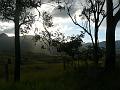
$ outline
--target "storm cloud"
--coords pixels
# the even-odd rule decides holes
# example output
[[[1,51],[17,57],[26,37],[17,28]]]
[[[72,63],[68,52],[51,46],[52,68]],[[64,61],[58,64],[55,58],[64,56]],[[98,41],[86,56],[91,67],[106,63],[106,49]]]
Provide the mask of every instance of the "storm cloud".
[[[52,12],[52,15],[56,17],[68,18],[69,17],[67,13],[68,12],[67,8],[71,6],[70,12],[72,16],[73,15],[77,12],[76,11],[80,10],[81,7],[82,9],[81,4],[81,0],[66,0],[67,4],[67,5],[64,3],[61,4],[54,8]],[[60,5],[62,7],[63,8],[59,9]],[[64,2],[64,1],[63,0],[63,2]]]

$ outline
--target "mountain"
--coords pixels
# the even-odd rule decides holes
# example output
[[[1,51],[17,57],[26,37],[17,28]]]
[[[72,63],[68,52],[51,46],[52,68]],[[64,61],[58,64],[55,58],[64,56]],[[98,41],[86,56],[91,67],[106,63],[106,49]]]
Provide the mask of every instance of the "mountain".
[[[118,40],[115,42],[116,46],[116,53],[119,54],[120,54],[120,40]],[[99,45],[100,47],[104,47],[105,49],[106,45],[106,42],[104,41],[102,42],[100,42]]]
[[[116,43],[116,53],[119,53],[120,55],[120,40],[117,40]],[[107,42],[103,41],[99,43],[99,47],[104,48],[106,47],[106,43]],[[90,45],[92,45],[92,43],[86,43],[85,42],[84,47],[86,47]]]
[[[0,33],[0,38],[7,38],[9,36],[7,34],[3,33],[1,35]]]
[[[20,37],[21,49],[21,53],[29,53],[27,52],[36,53],[53,54],[57,54],[58,53],[55,47],[50,47],[51,51],[50,52],[46,46],[45,48],[45,44],[41,41],[40,41],[36,43],[35,42],[33,36],[29,35],[27,36],[22,36]],[[1,34],[0,35],[0,53],[14,53],[15,50],[14,46],[15,48],[14,43],[14,37],[9,37],[5,34],[3,33]],[[116,43],[116,52],[120,54],[120,40],[117,40]],[[104,47],[105,49],[105,46],[106,42],[104,41],[102,42],[100,42],[99,45],[100,47]],[[83,47],[87,47],[88,45],[92,45],[92,43],[85,43],[84,45],[83,43]],[[41,49],[41,48],[44,44],[44,49]]]
[[[51,53],[49,52],[47,47],[46,47],[43,49],[41,49],[41,48],[43,44],[42,40],[40,43],[40,41],[36,43],[35,42],[33,36],[29,35],[27,36],[21,36],[20,39],[21,53],[29,53],[27,52],[36,53],[42,53],[47,54]],[[16,38],[12,37],[9,37],[5,34],[3,33],[1,34],[0,35],[0,53],[14,53],[15,49],[14,47],[15,47],[14,43],[14,39]],[[56,51],[56,49],[52,47],[50,48],[53,48],[52,53],[55,53]]]

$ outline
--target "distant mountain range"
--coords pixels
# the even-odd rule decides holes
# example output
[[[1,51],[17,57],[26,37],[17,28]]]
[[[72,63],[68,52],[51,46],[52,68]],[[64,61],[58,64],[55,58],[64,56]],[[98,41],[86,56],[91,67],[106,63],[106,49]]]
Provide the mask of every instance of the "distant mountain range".
[[[116,53],[120,54],[120,40],[118,40],[115,42],[116,48]],[[105,41],[102,42],[100,42],[99,45],[100,47],[104,47],[105,49],[106,45],[105,47],[106,43]]]
[[[20,37],[21,49],[21,53],[27,53],[28,52],[37,53],[52,54],[56,54],[57,52],[56,48],[52,47],[50,48],[52,49],[51,52],[49,51],[47,47],[46,47],[43,49],[41,49],[41,48],[43,44],[43,42],[37,42],[35,46],[35,41],[33,40],[33,36],[27,35],[29,36],[22,36]],[[14,37],[9,37],[5,34],[3,33],[1,34],[0,35],[0,53],[14,53],[15,50],[14,45]],[[119,53],[120,53],[120,40],[116,41],[116,52]],[[104,47],[105,49],[105,46],[106,42],[104,41],[102,42],[100,42],[99,45],[100,47]],[[86,43],[82,46],[86,47],[84,46],[93,45],[90,43]]]
[[[35,53],[43,53],[47,54],[51,53],[49,52],[47,47],[46,47],[43,49],[41,48],[43,44],[43,42],[37,41],[39,42],[35,43],[33,36],[29,35],[27,36],[21,36],[20,39],[21,49],[21,53],[26,53],[30,52]],[[0,35],[0,53],[14,53],[15,49],[14,47],[15,47],[14,43],[14,39],[16,38],[12,37],[9,37],[5,34],[3,33],[1,34]],[[55,47],[53,51],[52,49],[53,53],[56,52]]]
[[[120,40],[117,40],[116,43],[116,52],[120,54]],[[99,43],[99,47],[100,47],[103,48],[101,47],[105,48],[106,47],[106,43],[107,42],[103,41]],[[92,43],[85,43],[84,45],[85,47],[89,45],[92,45]]]

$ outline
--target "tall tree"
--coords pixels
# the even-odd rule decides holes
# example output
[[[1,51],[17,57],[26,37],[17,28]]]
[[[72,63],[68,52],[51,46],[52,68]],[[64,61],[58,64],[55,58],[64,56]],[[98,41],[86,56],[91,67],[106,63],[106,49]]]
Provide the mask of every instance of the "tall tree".
[[[120,0],[119,1],[118,5],[114,7],[113,4],[113,0],[106,0],[107,16],[106,20],[107,24],[106,39],[106,62],[105,67],[107,71],[110,71],[114,69],[115,67],[116,52],[115,47],[115,32],[116,26],[118,22],[120,19],[120,9],[117,11],[115,15],[113,13],[114,9],[118,8],[120,5]]]
[[[24,24],[26,24],[28,27],[29,29],[29,25],[31,26],[32,21],[33,23],[34,17],[34,16],[29,15],[26,11],[27,8],[34,8],[32,7],[36,8],[41,5],[41,2],[38,0],[39,1],[35,0],[0,0],[0,11],[1,19],[6,20],[12,20],[15,24],[15,62],[14,75],[14,79],[15,81],[19,81],[20,79],[20,62],[21,58],[20,51],[20,39],[19,35],[20,31],[20,27]]]
[[[19,81],[20,79],[20,63],[21,59],[20,50],[20,39],[19,34],[20,30],[19,32],[20,28],[21,25],[31,21],[31,19],[29,19],[25,21],[22,22],[24,23],[20,23],[20,17],[22,13],[22,12],[25,8],[24,3],[25,5],[28,4],[28,2],[29,2],[29,3],[28,7],[37,7],[37,4],[36,3],[31,1],[30,3],[29,1],[27,2],[23,1],[25,0],[21,1],[23,0],[16,0],[16,4],[15,7],[16,5],[15,12],[14,20],[15,26],[15,64],[14,79],[15,81]]]
[[[85,8],[83,8],[81,16],[80,14],[79,17],[83,16],[81,17],[85,18],[84,21],[85,21],[84,25],[79,24],[77,18],[76,20],[76,16],[72,17],[71,13],[70,12],[72,5],[70,6],[69,4],[67,7],[69,17],[70,17],[74,24],[78,26],[84,30],[90,37],[93,44],[94,52],[94,56],[95,56],[94,58],[96,63],[98,64],[99,57],[98,52],[99,48],[98,50],[99,46],[99,41],[98,37],[99,27],[100,27],[102,22],[103,22],[104,18],[106,17],[104,7],[103,9],[105,2],[105,0],[86,0],[85,3],[86,1],[86,5],[80,4]],[[92,25],[94,25],[94,36],[93,36],[91,28]],[[68,4],[66,1],[66,5]]]
[[[19,28],[19,19],[21,8],[20,3],[19,5],[20,1],[21,0],[16,0],[16,4],[15,13],[14,21],[15,25],[15,62],[14,75],[14,80],[16,81],[20,80],[20,61],[21,57],[20,52],[20,43],[19,30],[20,26]]]

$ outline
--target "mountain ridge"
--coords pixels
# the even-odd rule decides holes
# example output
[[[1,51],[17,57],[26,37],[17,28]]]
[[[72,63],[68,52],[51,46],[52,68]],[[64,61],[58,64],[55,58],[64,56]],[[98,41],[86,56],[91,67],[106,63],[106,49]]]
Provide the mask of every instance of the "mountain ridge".
[[[32,35],[29,35],[25,36],[20,36],[21,49],[22,53],[32,52],[33,53],[47,53],[47,54],[51,52],[48,52],[47,48],[45,49],[41,49],[42,42],[37,42],[35,46],[35,41],[33,40],[33,36]],[[14,45],[14,36],[12,37],[10,37],[4,33],[0,34],[0,52],[5,53],[5,52],[14,53],[15,50]],[[119,53],[120,53],[120,40],[117,40],[116,43],[116,52]],[[107,42],[103,41],[99,43],[99,47],[104,48],[106,47],[105,43],[106,45],[106,43]],[[85,47],[89,45],[92,45],[92,43],[86,43],[82,45],[84,46],[82,47]],[[51,49],[54,49],[52,53],[57,53],[56,47],[55,49],[54,47]]]
[[[116,48],[116,52],[120,54],[120,40],[116,40],[115,42]],[[99,47],[104,48],[106,48],[106,41],[101,41],[103,42],[99,42]],[[92,46],[92,43],[85,43],[84,46],[86,47],[90,45]]]
[[[37,42],[37,44],[34,40],[33,36],[32,35],[28,35],[26,36],[20,36],[20,41],[21,45],[20,43],[21,49],[21,53],[29,53],[27,52],[36,53],[44,53],[49,54],[48,49],[47,51],[47,46],[46,49],[41,49],[42,43],[43,42]],[[0,54],[1,52],[4,53],[14,53],[15,52],[15,48],[13,47],[15,47],[14,42],[15,37],[14,36],[10,37],[3,33],[1,34],[0,35]],[[55,49],[54,51],[56,51]]]

